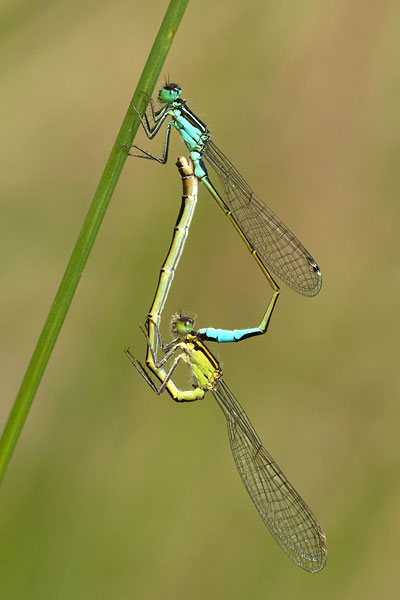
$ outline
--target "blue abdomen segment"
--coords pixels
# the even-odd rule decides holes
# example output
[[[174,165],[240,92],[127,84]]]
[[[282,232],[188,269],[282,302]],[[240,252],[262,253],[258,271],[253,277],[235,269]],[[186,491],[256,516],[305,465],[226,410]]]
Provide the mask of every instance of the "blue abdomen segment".
[[[210,327],[206,328],[199,329],[197,333],[202,340],[213,341],[219,343],[225,343],[238,342],[248,338],[263,334],[264,332],[257,328],[234,330],[215,329],[215,328]]]

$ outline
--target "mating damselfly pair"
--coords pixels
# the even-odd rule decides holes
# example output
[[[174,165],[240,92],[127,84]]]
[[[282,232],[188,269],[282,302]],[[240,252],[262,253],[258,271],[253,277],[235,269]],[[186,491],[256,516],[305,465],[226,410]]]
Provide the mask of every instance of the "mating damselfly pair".
[[[147,340],[146,366],[139,362],[127,348],[126,354],[141,375],[154,391],[159,394],[166,390],[174,400],[182,402],[194,401],[204,397],[207,391],[211,391],[226,419],[233,457],[242,480],[260,515],[274,537],[293,561],[308,572],[319,572],[326,563],[326,543],[323,531],[313,514],[262,444],[243,409],[224,381],[221,368],[216,358],[205,345],[204,341],[237,342],[266,332],[280,289],[271,275],[270,270],[298,292],[312,297],[321,289],[322,278],[317,264],[305,248],[272,211],[260,202],[230,162],[211,141],[209,131],[180,98],[181,90],[176,84],[168,83],[161,90],[158,97],[162,105],[160,109],[155,108],[153,100],[149,98],[153,125],[146,115],[139,117],[148,138],[154,138],[167,118],[166,139],[163,156],[159,159],[140,147],[134,146],[143,154],[135,155],[163,163],[167,162],[171,127],[177,129],[190,152],[191,164],[183,159],[178,160],[184,188],[181,207],[170,248],[160,273],[158,287],[143,330]],[[201,181],[231,220],[270,283],[273,294],[259,327],[237,330],[206,328],[195,331],[193,318],[180,314],[173,315],[171,329],[175,339],[164,345],[160,332],[161,315],[186,241],[197,198],[197,180]],[[192,373],[193,387],[183,391],[173,382],[173,374],[180,363],[186,364]],[[203,159],[207,161],[218,174],[223,190],[221,195],[209,178]],[[162,383],[159,387],[151,380],[151,373]],[[164,354],[162,358],[158,356],[160,349]]]

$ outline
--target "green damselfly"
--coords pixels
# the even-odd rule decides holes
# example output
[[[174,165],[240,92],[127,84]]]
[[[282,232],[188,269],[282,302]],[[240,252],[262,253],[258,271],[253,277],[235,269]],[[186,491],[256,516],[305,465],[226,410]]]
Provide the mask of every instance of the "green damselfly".
[[[325,566],[327,554],[325,534],[312,512],[264,447],[245,412],[222,378],[222,370],[216,358],[204,344],[202,334],[194,330],[194,319],[177,313],[172,317],[171,330],[176,337],[169,344],[163,345],[158,325],[156,329],[158,342],[155,348],[147,335],[148,350],[152,357],[151,369],[162,383],[158,389],[145,367],[126,349],[126,354],[139,373],[155,393],[160,394],[166,389],[176,402],[189,402],[203,398],[207,391],[211,391],[226,419],[229,439],[234,460],[241,478],[261,517],[275,539],[295,564],[312,573],[320,571]],[[181,390],[175,384],[172,378],[174,371],[181,362],[189,366],[193,379],[193,389]],[[160,360],[156,354],[158,346],[165,354]],[[168,372],[163,367],[171,358],[172,362]]]
[[[195,174],[202,182],[231,221],[266,276],[270,278],[269,270],[285,282],[289,287],[306,296],[314,296],[320,291],[322,280],[320,270],[316,262],[297,238],[271,210],[255,196],[252,190],[234,166],[212,141],[210,132],[206,126],[188,107],[185,100],[181,99],[181,89],[176,83],[168,83],[159,91],[158,98],[162,105],[157,111],[153,99],[149,96],[151,114],[154,124],[151,125],[145,112],[143,118],[134,106],[148,139],[154,139],[164,122],[169,118],[166,128],[165,146],[162,157],[157,157],[136,145],[132,146],[142,153],[129,155],[154,160],[163,164],[167,163],[171,128],[177,129],[188,149],[195,168]],[[210,165],[218,175],[223,191],[221,196],[210,179],[204,161]]]

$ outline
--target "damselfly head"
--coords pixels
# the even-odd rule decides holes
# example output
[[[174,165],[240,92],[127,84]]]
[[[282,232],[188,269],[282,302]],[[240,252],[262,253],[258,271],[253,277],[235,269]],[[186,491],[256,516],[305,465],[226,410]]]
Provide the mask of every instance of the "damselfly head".
[[[194,319],[188,316],[184,316],[180,313],[175,313],[171,319],[171,332],[180,336],[184,336],[189,334],[193,331],[194,323]]]
[[[182,93],[182,89],[177,84],[173,83],[166,83],[163,88],[159,91],[158,98],[159,101],[164,103],[169,104],[175,101]]]

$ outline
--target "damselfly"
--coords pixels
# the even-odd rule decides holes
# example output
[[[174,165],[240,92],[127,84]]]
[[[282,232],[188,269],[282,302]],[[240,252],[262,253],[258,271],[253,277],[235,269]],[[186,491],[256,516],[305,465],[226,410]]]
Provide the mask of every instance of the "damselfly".
[[[158,326],[156,328],[158,346],[164,353],[163,358],[159,359],[149,338],[146,334],[148,349],[152,357],[152,370],[162,382],[158,389],[146,368],[126,348],[125,353],[135,367],[154,392],[160,394],[166,389],[174,400],[180,402],[194,401],[204,397],[207,391],[211,391],[226,419],[231,450],[239,473],[246,488],[261,517],[275,539],[295,564],[310,572],[318,572],[324,567],[327,555],[325,535],[316,518],[263,445],[242,407],[229,389],[222,377],[222,370],[217,360],[203,342],[204,336],[199,332],[194,331],[194,319],[180,314],[172,316],[171,329],[176,338],[168,344],[163,344]],[[189,390],[180,390],[172,380],[173,373],[181,362],[189,365],[193,378],[193,388]],[[167,373],[164,366],[172,358],[172,363]]]
[[[166,129],[165,145],[163,155],[159,158],[138,146],[134,146],[141,154],[129,154],[137,157],[154,160],[163,164],[167,163],[171,128],[177,129],[188,149],[195,168],[195,174],[202,182],[225,213],[230,219],[265,275],[269,269],[294,290],[306,296],[314,296],[320,291],[322,280],[320,270],[316,262],[297,238],[273,212],[255,196],[252,190],[234,166],[212,141],[210,132],[207,127],[189,108],[184,100],[180,98],[182,89],[175,83],[168,83],[159,91],[158,98],[162,106],[156,111],[153,100],[149,97],[153,126],[145,113],[143,118],[135,108],[146,135],[150,140],[156,136],[164,122],[169,118]],[[218,175],[223,191],[221,196],[210,179],[204,161],[210,165]]]

